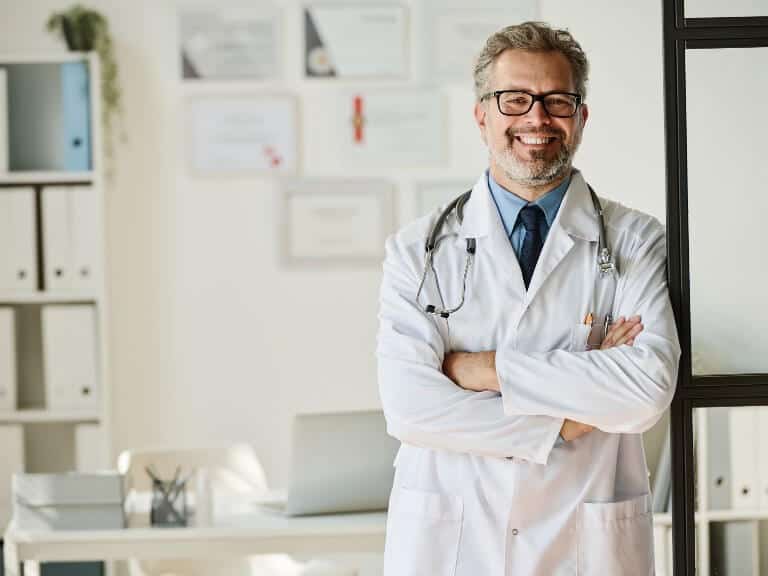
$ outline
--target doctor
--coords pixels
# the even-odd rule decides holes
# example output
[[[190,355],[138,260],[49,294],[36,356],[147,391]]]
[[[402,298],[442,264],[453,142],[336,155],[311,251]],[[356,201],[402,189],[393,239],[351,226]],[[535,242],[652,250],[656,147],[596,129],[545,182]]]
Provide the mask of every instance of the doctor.
[[[585,179],[571,164],[589,114],[585,100],[588,66],[584,52],[568,32],[531,22],[503,29],[489,38],[475,66],[475,119],[489,151],[489,169],[479,177],[460,216],[454,209],[445,221],[425,277],[425,242],[444,207],[388,238],[381,291],[378,351],[379,387],[389,433],[401,441],[389,510],[385,556],[386,576],[652,575],[654,570],[649,485],[641,434],[656,423],[673,398],[680,350],[666,285],[664,228],[654,218],[601,198],[606,241],[616,266],[616,274],[600,275],[597,262],[602,225]],[[446,316],[439,313],[464,302],[458,310]],[[425,312],[426,305],[435,306],[439,314]],[[474,255],[467,249],[474,238]]]

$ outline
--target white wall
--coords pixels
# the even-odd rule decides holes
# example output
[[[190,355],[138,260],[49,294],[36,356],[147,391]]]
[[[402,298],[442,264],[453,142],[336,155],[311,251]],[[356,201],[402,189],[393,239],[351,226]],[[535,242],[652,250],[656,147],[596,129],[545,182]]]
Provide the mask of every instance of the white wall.
[[[104,12],[113,27],[125,96],[128,142],[119,149],[118,176],[108,198],[109,281],[111,298],[114,449],[144,445],[218,445],[240,439],[254,442],[273,484],[285,484],[288,472],[287,446],[290,418],[295,412],[378,407],[374,353],[379,268],[283,269],[278,259],[278,195],[269,180],[194,180],[184,173],[185,101],[200,90],[180,85],[177,74],[174,4],[165,0],[93,0],[88,4]],[[577,162],[598,192],[664,218],[663,110],[660,2],[542,0],[542,19],[570,28],[591,58],[590,118]],[[275,84],[242,86],[257,91],[300,91],[303,95],[302,109],[304,174],[315,176],[365,174],[339,161],[327,141],[332,126],[327,111],[336,109],[337,88],[351,83],[307,82],[300,78],[299,6],[296,0],[284,0],[284,80]],[[402,187],[398,204],[401,224],[412,215],[412,186],[415,178],[453,176],[474,180],[483,168],[485,155],[472,120],[471,78],[463,84],[444,89],[450,108],[449,165],[443,168],[386,172]],[[42,26],[49,12],[69,6],[69,0],[0,0],[0,52],[59,50]]]

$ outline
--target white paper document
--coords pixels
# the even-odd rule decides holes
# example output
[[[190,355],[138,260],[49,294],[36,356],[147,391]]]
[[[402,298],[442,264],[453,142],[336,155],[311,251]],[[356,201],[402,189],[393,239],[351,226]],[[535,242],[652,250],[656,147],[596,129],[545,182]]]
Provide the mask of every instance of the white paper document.
[[[279,12],[275,6],[264,0],[255,3],[223,4],[204,7],[181,7],[178,14],[179,34],[179,50],[181,61],[181,74],[183,79],[262,79],[276,77],[279,72]]]
[[[401,77],[407,75],[407,20],[405,6],[393,3],[317,3],[304,7],[305,72],[308,77]]]
[[[425,76],[435,80],[459,80],[471,86],[474,60],[482,49],[488,37],[505,26],[538,19],[539,11],[537,0],[475,0],[471,2],[464,0],[423,0],[421,6],[422,10],[420,16],[422,32],[418,36],[422,43],[422,51],[425,56]]]
[[[370,167],[393,167],[435,165],[444,164],[447,148],[447,116],[445,112],[443,95],[438,88],[432,89],[387,89],[350,92],[347,98],[342,99],[343,108],[339,133],[341,137],[345,163]]]
[[[253,95],[249,96],[208,96],[196,98],[190,102],[188,128],[189,166],[192,173],[201,176],[243,176],[251,174],[276,173],[291,173],[296,171],[298,162],[297,123],[296,103],[292,97]]]
[[[393,228],[392,186],[386,182],[369,180],[353,181],[314,181],[297,180],[284,183],[283,190],[286,214],[284,229],[287,235],[285,246],[289,262],[306,262],[335,260],[379,262],[383,255],[384,241]]]

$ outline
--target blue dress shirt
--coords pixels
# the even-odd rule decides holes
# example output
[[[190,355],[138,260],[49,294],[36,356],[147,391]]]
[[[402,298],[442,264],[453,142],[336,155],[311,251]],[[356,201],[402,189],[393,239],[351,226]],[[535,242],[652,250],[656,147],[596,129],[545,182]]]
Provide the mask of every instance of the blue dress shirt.
[[[522,247],[526,232],[522,222],[518,217],[520,210],[530,203],[504,188],[494,180],[489,171],[486,172],[489,188],[514,251],[519,260]],[[545,241],[549,230],[556,216],[570,182],[570,176],[559,185],[542,196],[533,203],[537,205],[544,211],[546,223],[542,222],[540,232],[542,241]]]

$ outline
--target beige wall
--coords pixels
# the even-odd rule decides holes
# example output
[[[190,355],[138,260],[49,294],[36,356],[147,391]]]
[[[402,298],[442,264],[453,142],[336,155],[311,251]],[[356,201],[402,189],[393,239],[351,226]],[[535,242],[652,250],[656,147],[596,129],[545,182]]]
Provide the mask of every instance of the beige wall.
[[[279,231],[277,195],[269,180],[196,180],[187,176],[184,165],[185,103],[195,90],[177,81],[174,3],[155,0],[92,0],[89,4],[104,12],[113,27],[125,96],[128,141],[118,149],[117,179],[108,192],[108,278],[111,301],[112,411],[114,450],[143,445],[217,445],[236,440],[254,441],[273,485],[285,484],[288,472],[288,431],[294,412],[378,407],[374,353],[379,267],[287,270],[280,265],[277,242]],[[542,18],[572,29],[592,58],[591,114],[578,164],[599,193],[664,217],[663,127],[660,2],[543,0]],[[299,8],[296,0],[284,0],[284,79],[274,84],[242,85],[254,91],[301,91],[304,173],[314,176],[366,175],[336,157],[327,136],[334,128],[327,111],[336,109],[336,84],[304,82],[299,75]],[[376,175],[393,177],[402,190],[398,202],[399,224],[413,216],[411,191],[416,178],[453,176],[474,181],[484,166],[485,154],[471,119],[472,98],[469,77],[465,86],[447,87],[445,92],[450,109],[449,166]],[[57,51],[60,47],[42,28],[48,13],[71,4],[62,0],[0,0],[0,52]],[[610,27],[604,22],[632,23]],[[419,50],[417,33],[411,46]]]

